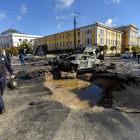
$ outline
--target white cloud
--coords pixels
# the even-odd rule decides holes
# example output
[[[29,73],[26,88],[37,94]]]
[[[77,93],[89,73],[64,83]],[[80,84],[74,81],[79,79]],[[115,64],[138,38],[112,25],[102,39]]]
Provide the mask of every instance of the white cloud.
[[[140,32],[139,31],[138,36],[140,36]]]
[[[65,16],[60,16],[62,17],[57,16],[55,19],[57,20],[62,19],[67,19],[67,17]]]
[[[57,0],[58,2],[56,6],[56,9],[61,9],[62,10],[70,7],[74,1],[75,0]]]
[[[6,17],[5,14],[1,13],[0,15],[0,19],[2,19]]]
[[[69,17],[69,18],[74,17],[74,13],[72,13]]]
[[[21,8],[20,12],[23,14],[28,12],[27,11],[26,5],[23,5]]]
[[[82,19],[83,22],[85,20],[85,16],[83,16]]]
[[[105,24],[106,25],[110,27],[112,26],[112,22],[113,20],[112,19],[108,19]]]
[[[110,4],[110,3],[114,3],[118,4],[121,0],[106,0],[103,2]]]
[[[118,17],[117,17],[113,20],[116,21],[118,20]]]
[[[21,20],[21,16],[19,16],[17,18],[19,22]]]
[[[62,22],[58,24],[57,27],[59,29],[63,23],[64,22]]]

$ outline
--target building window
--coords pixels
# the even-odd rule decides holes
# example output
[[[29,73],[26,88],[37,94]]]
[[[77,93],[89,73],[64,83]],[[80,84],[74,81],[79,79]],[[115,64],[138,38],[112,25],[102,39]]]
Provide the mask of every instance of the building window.
[[[53,44],[50,46],[53,47]]]
[[[100,29],[100,34],[104,34],[104,30],[102,29]]]
[[[106,39],[106,44],[108,44],[108,39]]]
[[[86,38],[85,40],[85,46],[86,44]]]
[[[46,41],[47,43],[47,38]]]
[[[54,49],[55,47],[55,42],[54,44]]]
[[[61,48],[61,44],[60,42],[60,46]]]
[[[32,42],[32,40],[29,41]]]
[[[22,42],[22,39],[19,39],[19,42]]]
[[[49,40],[50,42],[50,37]]]
[[[57,39],[58,41],[58,36]]]
[[[52,37],[51,40],[52,42]]]
[[[67,39],[67,34],[66,37]]]
[[[72,46],[72,42],[70,40],[70,46]]]
[[[89,30],[87,30],[87,34],[89,34]]]
[[[57,46],[58,48],[58,44],[57,42]]]
[[[92,34],[92,30],[90,28],[90,34]]]
[[[75,45],[75,41],[73,41],[73,45]]]
[[[27,39],[24,40],[27,42]],[[42,41],[43,43],[43,40]]]
[[[106,31],[107,36],[108,35],[108,31]]]
[[[26,41],[26,40],[25,39],[25,41]],[[42,41],[43,43],[43,40]]]
[[[78,45],[80,45],[80,40],[78,40]]]
[[[109,40],[109,45],[110,43],[110,38]]]
[[[55,41],[55,36],[54,39]]]
[[[80,32],[78,32],[78,36],[80,36]]]
[[[45,38],[44,41],[45,43]]]
[[[49,43],[49,47],[50,49],[50,45]]]
[[[111,43],[112,45],[112,41],[111,39]]]
[[[68,46],[68,42],[66,42],[66,46]]]
[[[100,38],[100,44],[103,44],[104,42],[104,38]]]
[[[59,36],[59,39],[61,39],[61,36]]]
[[[109,35],[110,37],[110,33],[109,31]]]
[[[65,46],[65,43],[63,41],[63,46]]]
[[[64,36],[63,34],[63,38],[64,40]]]
[[[71,33],[70,36],[71,38]]]

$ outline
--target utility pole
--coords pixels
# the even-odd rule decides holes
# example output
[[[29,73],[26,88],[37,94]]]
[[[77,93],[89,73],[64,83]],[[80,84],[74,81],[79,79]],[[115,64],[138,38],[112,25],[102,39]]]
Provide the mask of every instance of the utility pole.
[[[75,36],[74,35],[74,40],[75,52],[76,50],[76,17],[78,17],[79,19],[79,17],[75,15],[76,13],[80,15],[78,12],[74,12],[74,32]]]

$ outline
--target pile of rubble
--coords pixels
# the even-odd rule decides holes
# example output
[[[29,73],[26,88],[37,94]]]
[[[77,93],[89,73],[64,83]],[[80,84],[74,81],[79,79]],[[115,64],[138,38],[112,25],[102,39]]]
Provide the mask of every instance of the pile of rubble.
[[[41,67],[37,67],[29,70],[19,71],[16,77],[17,78],[21,78],[26,77],[31,78],[29,79],[35,78],[42,75],[47,73],[51,71],[53,68],[50,66],[39,66]]]

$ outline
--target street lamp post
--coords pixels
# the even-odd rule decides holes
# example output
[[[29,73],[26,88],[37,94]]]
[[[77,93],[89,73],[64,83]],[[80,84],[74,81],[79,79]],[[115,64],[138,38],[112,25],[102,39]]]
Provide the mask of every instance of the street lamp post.
[[[78,12],[74,12],[74,35],[75,34],[74,38],[75,42],[74,40],[75,52],[76,50],[76,17],[78,17],[79,19],[79,17],[75,15],[76,13],[80,15]]]

